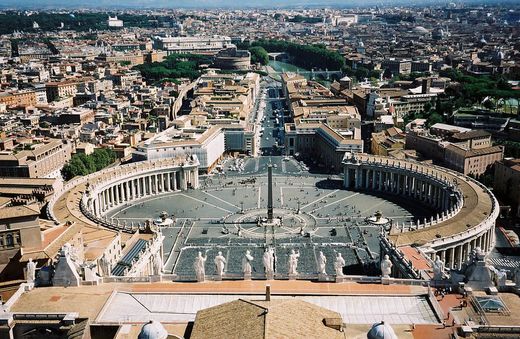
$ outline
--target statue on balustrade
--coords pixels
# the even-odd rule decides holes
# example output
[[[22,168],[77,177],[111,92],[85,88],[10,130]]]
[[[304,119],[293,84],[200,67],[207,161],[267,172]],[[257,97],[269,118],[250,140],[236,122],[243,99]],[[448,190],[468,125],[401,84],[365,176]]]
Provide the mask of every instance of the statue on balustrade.
[[[157,275],[161,275],[163,271],[163,261],[160,250],[159,250],[155,253],[154,258],[154,274]]]
[[[296,252],[293,248],[289,256],[288,265],[288,273],[290,276],[293,275],[297,275],[298,273],[297,271],[298,261],[300,254],[299,252]]]
[[[36,266],[35,262],[33,262],[32,258],[29,258],[29,260],[26,267],[27,273],[27,282],[30,283],[34,283],[36,278]]]
[[[251,275],[252,271],[252,267],[251,264],[254,259],[251,255],[250,252],[250,250],[246,250],[246,252],[242,260],[242,270],[245,276],[246,275]]]
[[[274,250],[271,248],[266,248],[264,253],[263,256],[263,263],[266,275],[273,275],[274,273]]]
[[[389,278],[391,274],[391,269],[393,265],[388,255],[385,255],[384,258],[381,263],[381,267],[382,277],[385,278]]]
[[[334,265],[336,276],[343,276],[343,268],[345,265],[345,261],[341,253],[337,253],[337,254]]]
[[[216,274],[220,277],[222,277],[223,276],[226,263],[226,260],[221,251],[219,251],[217,256],[215,257],[214,261],[216,269]]]
[[[436,256],[436,259],[433,264],[433,271],[434,275],[433,279],[436,280],[442,280],[445,268],[444,262],[441,260],[439,256]]]
[[[207,256],[203,256],[201,252],[199,251],[194,263],[194,269],[196,274],[197,280],[197,281],[201,282],[205,281],[205,263],[207,259]]]
[[[318,274],[325,275],[326,275],[326,265],[327,259],[323,253],[322,251],[319,252],[318,261]]]
[[[99,264],[102,276],[106,277],[110,275],[110,263],[105,254],[100,258],[99,263]]]

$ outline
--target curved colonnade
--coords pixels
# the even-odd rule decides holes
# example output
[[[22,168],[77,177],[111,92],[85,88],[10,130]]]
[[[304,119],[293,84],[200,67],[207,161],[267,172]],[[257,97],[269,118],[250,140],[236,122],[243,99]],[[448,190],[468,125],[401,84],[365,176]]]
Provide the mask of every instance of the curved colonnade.
[[[394,246],[416,246],[433,259],[438,255],[445,262],[447,267],[460,268],[474,249],[478,246],[488,253],[493,247],[495,240],[494,234],[495,222],[499,213],[498,202],[491,192],[484,186],[476,181],[459,173],[441,167],[385,157],[365,154],[347,154],[343,161],[344,186],[349,189],[362,190],[388,194],[393,194],[417,201],[433,209],[437,215],[428,219],[418,220],[412,224],[393,225],[387,240]]]
[[[110,211],[123,205],[140,199],[162,194],[199,187],[198,168],[200,162],[194,157],[189,159],[166,159],[138,162],[102,170],[89,175],[71,180],[63,187],[61,191],[56,193],[49,203],[47,209],[48,217],[57,222],[78,222],[99,225],[128,232],[134,232],[138,229],[143,229],[146,225],[123,225],[115,224],[105,216]]]

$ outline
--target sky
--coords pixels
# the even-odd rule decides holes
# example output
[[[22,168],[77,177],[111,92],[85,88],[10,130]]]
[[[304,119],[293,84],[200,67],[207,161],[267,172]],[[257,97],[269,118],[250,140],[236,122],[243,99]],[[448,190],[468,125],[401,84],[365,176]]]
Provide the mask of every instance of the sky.
[[[444,4],[452,1],[457,3],[464,2],[495,3],[497,0],[365,0],[361,1],[357,0],[243,0],[239,1],[233,0],[0,0],[0,8],[99,8],[220,8],[224,7],[229,8],[238,8],[279,7],[323,6],[358,7],[362,6],[415,5]],[[501,2],[513,3],[518,0],[502,0]]]

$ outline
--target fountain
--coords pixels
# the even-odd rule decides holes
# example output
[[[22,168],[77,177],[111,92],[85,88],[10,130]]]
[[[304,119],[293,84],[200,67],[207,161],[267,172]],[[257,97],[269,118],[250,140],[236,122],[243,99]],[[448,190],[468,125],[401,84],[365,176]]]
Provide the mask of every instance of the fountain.
[[[384,217],[381,211],[377,210],[372,217],[370,217],[366,218],[366,221],[374,225],[384,225],[388,223],[389,221],[389,219]]]
[[[169,226],[173,225],[174,221],[173,219],[169,217],[169,215],[166,211],[162,211],[160,214],[160,217],[153,222],[155,226],[161,226],[166,227],[164,226]]]

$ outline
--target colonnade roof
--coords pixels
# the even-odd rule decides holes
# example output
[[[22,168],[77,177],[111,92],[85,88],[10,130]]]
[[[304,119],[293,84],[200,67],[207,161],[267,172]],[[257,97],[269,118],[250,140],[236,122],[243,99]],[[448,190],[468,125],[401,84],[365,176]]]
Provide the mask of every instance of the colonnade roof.
[[[99,228],[99,226],[85,216],[80,209],[80,200],[87,187],[86,188],[87,181],[83,180],[61,195],[54,204],[53,211],[55,218],[61,223],[70,222],[75,224],[75,226],[81,229],[84,227],[91,227]],[[179,159],[166,159],[149,162],[149,161],[134,163],[128,166],[128,171],[140,169],[138,168],[149,169],[160,168],[160,164],[163,162],[171,162],[173,167],[176,164],[180,165],[185,160]],[[125,170],[118,166],[107,171],[101,171],[96,173],[89,180],[90,183],[94,184],[98,182],[98,180],[105,181],[113,179],[120,173]],[[130,235],[122,232],[122,241],[125,242]]]
[[[493,202],[494,198],[490,192],[480,186],[469,178],[461,174],[429,164],[424,164],[405,160],[401,160],[380,156],[364,154],[356,154],[356,159],[364,163],[382,162],[385,166],[388,160],[388,166],[406,168],[410,171],[410,166],[413,166],[411,170],[415,172],[422,173],[429,176],[443,178],[450,182],[455,184],[462,193],[464,197],[464,203],[462,209],[453,217],[443,222],[423,228],[402,233],[397,230],[391,233],[388,238],[391,243],[399,247],[409,245],[424,245],[438,239],[447,238],[451,237],[477,226],[493,213]]]

